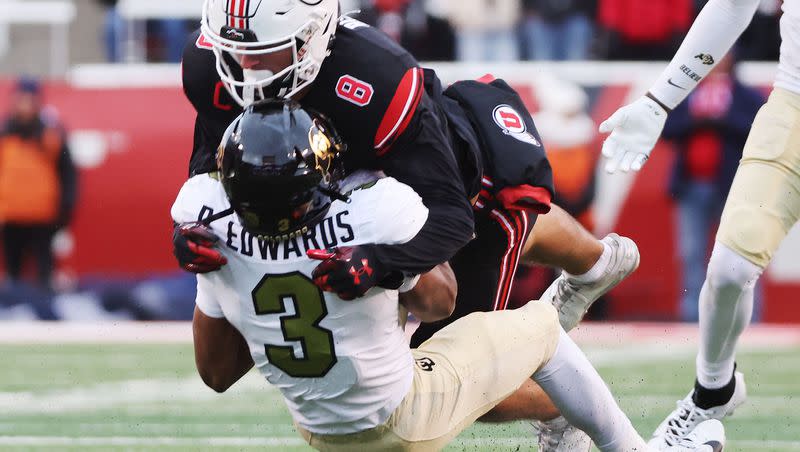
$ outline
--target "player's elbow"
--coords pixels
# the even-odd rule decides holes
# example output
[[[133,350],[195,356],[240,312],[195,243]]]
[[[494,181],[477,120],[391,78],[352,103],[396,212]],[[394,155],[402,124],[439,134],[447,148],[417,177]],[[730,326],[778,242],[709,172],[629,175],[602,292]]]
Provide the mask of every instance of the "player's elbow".
[[[211,389],[218,393],[223,393],[232,386],[233,382],[231,379],[224,377],[226,376],[216,374],[211,371],[198,369],[201,378],[206,385]]]
[[[435,305],[431,311],[436,318],[436,321],[450,317],[453,313],[456,305],[457,287],[455,284],[451,287],[449,286],[443,289],[443,293],[441,296],[441,300]]]
[[[401,300],[408,310],[422,322],[431,322],[444,319],[450,316],[454,312],[457,293],[457,284],[453,273],[448,263],[443,263],[422,276],[414,289],[401,295]]]

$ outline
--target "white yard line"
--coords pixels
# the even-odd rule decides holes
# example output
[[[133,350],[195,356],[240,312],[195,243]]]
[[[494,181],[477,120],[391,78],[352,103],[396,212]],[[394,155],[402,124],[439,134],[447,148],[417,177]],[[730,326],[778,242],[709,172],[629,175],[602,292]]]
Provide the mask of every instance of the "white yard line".
[[[0,413],[40,413],[44,414],[67,413],[86,411],[96,411],[119,406],[128,406],[134,404],[160,402],[171,404],[182,401],[208,400],[218,398],[217,394],[205,386],[198,375],[181,379],[144,379],[105,383],[62,390],[39,392],[22,391],[18,392],[0,392]],[[230,392],[245,391],[276,391],[256,373],[249,374],[234,386]]]

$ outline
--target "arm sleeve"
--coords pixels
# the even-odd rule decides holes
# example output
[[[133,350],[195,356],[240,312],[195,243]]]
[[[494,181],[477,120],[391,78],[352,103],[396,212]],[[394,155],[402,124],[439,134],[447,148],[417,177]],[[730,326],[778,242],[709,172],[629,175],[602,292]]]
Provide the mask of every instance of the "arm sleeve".
[[[407,185],[403,184],[392,178],[385,178],[380,180],[381,190],[375,192],[380,198],[368,203],[374,207],[374,226],[376,243],[392,245],[406,243],[414,238],[422,228],[428,219],[429,211],[418,194]]]
[[[709,72],[731,47],[750,22],[759,4],[759,0],[710,0],[702,10],[691,27],[679,49],[668,66],[648,91],[671,110],[683,101],[686,97]]]
[[[411,187],[422,199],[429,212],[425,223],[416,235],[406,243],[395,245],[380,245],[375,248],[379,258],[388,268],[408,274],[421,274],[448,260],[472,238],[474,228],[472,210],[467,198],[453,151],[446,133],[446,127],[435,112],[436,104],[424,93],[409,127],[382,161],[382,167],[386,174]]]
[[[197,221],[199,207],[203,205],[202,181],[201,178],[206,176],[201,175],[190,178],[182,186],[172,206],[170,211],[172,218],[175,223],[182,223],[186,222]]]
[[[224,318],[225,316],[220,304],[213,295],[213,291],[211,290],[213,283],[208,275],[197,275],[197,288],[196,305],[203,313],[209,317],[216,318]]]
[[[220,129],[219,125],[214,121],[210,121],[198,113],[195,124],[193,147],[190,163],[190,170],[189,177],[214,171],[216,168],[215,158],[217,149],[224,133],[224,128]]]

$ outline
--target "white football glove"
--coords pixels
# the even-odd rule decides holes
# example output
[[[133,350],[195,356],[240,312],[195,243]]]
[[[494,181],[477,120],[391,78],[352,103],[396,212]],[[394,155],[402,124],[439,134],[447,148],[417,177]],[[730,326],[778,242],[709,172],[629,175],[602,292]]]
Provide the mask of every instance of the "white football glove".
[[[630,170],[639,171],[647,160],[663,129],[667,116],[665,109],[652,99],[643,95],[632,103],[621,107],[599,126],[599,132],[604,133],[611,133],[604,142],[602,148],[602,155],[608,159],[604,169],[610,173],[614,173],[618,168],[625,172]]]

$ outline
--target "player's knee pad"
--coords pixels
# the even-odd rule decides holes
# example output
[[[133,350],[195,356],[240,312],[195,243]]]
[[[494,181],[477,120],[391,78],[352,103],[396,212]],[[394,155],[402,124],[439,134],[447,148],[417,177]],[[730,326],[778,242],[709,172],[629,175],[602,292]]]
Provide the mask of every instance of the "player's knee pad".
[[[717,239],[735,250],[741,255],[762,266],[766,266],[772,258],[780,243],[786,235],[788,229],[793,223],[793,219],[784,216],[776,210],[739,200],[743,195],[739,195],[736,199],[729,199],[722,217],[717,235]]]
[[[720,242],[715,242],[711,258],[708,267],[706,281],[708,288],[716,293],[723,292],[731,293],[736,292],[740,293],[753,288],[763,269]],[[737,300],[738,296],[734,298],[726,297],[721,299]]]

